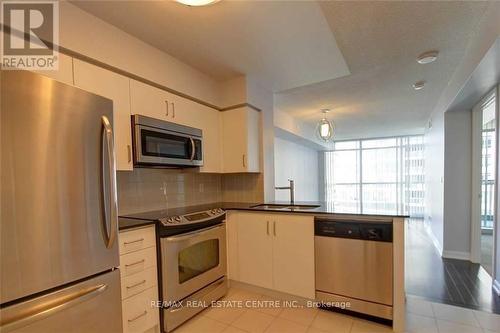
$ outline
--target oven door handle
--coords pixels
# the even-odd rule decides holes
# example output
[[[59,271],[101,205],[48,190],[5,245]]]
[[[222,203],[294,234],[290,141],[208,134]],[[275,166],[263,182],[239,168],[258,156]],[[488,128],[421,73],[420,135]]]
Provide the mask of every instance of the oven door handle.
[[[215,231],[217,229],[224,227],[224,223],[220,225],[214,226],[202,229],[187,233],[177,236],[167,237],[166,240],[168,242],[178,242],[190,239],[194,236],[201,236],[207,233]]]

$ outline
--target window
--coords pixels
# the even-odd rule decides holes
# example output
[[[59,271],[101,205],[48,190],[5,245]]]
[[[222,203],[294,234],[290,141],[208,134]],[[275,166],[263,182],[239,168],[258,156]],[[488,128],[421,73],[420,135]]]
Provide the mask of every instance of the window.
[[[413,217],[420,218],[424,217],[424,147],[423,136],[409,136],[403,137],[335,142],[333,151],[325,152],[325,199],[330,206],[342,211],[348,211],[379,214],[406,213]]]
[[[481,228],[484,230],[488,230],[492,231],[493,227],[494,213],[494,201],[495,179],[495,171],[496,149],[495,145],[496,141],[495,124],[495,95],[492,96],[482,107],[482,139],[481,188]]]

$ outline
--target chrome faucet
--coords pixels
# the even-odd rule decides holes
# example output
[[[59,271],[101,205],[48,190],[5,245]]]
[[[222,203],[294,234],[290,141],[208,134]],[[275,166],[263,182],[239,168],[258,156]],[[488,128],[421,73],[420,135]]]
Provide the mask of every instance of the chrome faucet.
[[[288,179],[289,183],[289,186],[287,187],[275,187],[276,190],[282,190],[286,189],[290,190],[290,202],[293,206],[294,202],[294,180],[290,179]]]

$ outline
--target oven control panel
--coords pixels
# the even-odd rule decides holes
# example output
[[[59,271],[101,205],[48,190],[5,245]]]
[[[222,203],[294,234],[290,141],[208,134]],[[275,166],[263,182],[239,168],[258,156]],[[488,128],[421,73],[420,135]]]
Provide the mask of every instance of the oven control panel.
[[[225,211],[221,208],[216,208],[205,211],[192,213],[183,215],[173,216],[166,218],[161,218],[160,221],[166,227],[182,225],[199,223],[208,221],[221,216],[225,214]]]

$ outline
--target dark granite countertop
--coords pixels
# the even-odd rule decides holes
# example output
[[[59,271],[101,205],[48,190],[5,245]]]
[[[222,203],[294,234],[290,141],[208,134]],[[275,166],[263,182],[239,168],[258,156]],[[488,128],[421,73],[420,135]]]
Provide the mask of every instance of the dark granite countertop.
[[[274,212],[293,213],[305,214],[324,215],[356,215],[368,217],[402,218],[408,218],[409,216],[404,214],[400,211],[396,211],[380,213],[369,211],[366,207],[362,213],[359,208],[347,209],[343,209],[336,207],[331,203],[324,202],[308,201],[295,202],[294,206],[312,206],[304,208],[287,207],[291,205],[289,202],[276,201],[272,202],[268,202],[264,204],[254,203],[230,203],[226,203],[225,210],[239,210],[262,211]],[[254,207],[257,205],[266,205],[267,207]],[[268,207],[275,205],[276,207]],[[233,207],[230,205],[236,205]]]
[[[119,218],[119,230],[131,228],[139,227],[151,224],[156,224],[159,218],[187,214],[217,208],[222,208],[226,210],[265,211],[263,212],[284,213],[313,214],[316,215],[357,215],[365,217],[390,218],[408,218],[408,216],[399,212],[393,212],[377,213],[366,211],[362,213],[357,209],[340,209],[326,202],[296,202],[295,205],[312,205],[318,207],[303,209],[279,207],[253,207],[260,204],[258,203],[223,202],[215,203],[166,209],[147,212],[121,215]],[[288,202],[268,202],[267,205],[288,205]]]

